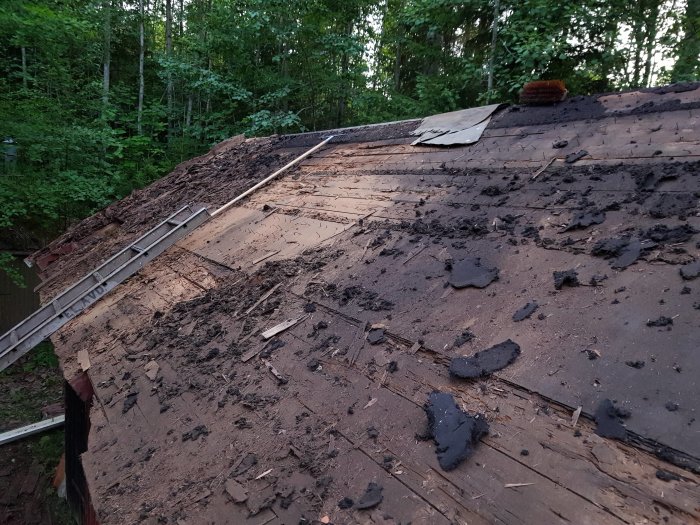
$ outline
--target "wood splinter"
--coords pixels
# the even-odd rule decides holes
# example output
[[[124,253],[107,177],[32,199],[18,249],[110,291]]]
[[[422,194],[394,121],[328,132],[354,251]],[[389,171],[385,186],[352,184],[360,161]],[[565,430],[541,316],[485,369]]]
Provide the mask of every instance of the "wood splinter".
[[[504,488],[515,488],[529,486],[536,484],[534,483],[509,483],[504,485]]]
[[[289,380],[278,371],[276,369],[272,364],[271,362],[265,359],[264,358],[263,362],[273,376],[275,376],[281,384],[286,384]]]

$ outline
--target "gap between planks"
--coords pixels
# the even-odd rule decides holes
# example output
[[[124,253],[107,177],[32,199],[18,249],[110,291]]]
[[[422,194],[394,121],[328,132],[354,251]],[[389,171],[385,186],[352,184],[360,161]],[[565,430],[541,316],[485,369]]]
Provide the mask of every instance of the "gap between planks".
[[[561,413],[564,419],[570,418],[574,408],[549,397],[521,386],[514,382],[494,374],[490,379],[496,383],[500,383],[513,390],[513,394],[520,392],[524,393],[527,397],[517,396],[528,400],[535,397],[545,401]],[[334,308],[313,300],[316,305],[353,326],[364,326],[364,322],[351,316],[338,311]],[[434,364],[441,365],[449,364],[450,357],[444,353],[421,345],[420,350],[429,357]],[[622,449],[628,447],[652,458],[655,457],[649,447],[642,446],[636,441],[624,443],[613,442]],[[415,342],[385,330],[385,335],[405,347],[404,352],[407,356],[413,355],[408,350],[414,346]],[[583,423],[591,429],[592,415],[584,413],[577,423]],[[370,378],[354,365],[349,365],[363,375],[369,380],[388,389],[387,384],[380,384]],[[642,441],[647,439],[628,430],[632,439]],[[419,406],[400,392],[390,389],[391,391],[410,402]],[[305,301],[309,300],[292,291],[286,291],[291,295]],[[419,382],[426,387],[435,388],[434,386]],[[513,459],[520,463],[519,458],[510,456]],[[666,446],[661,443],[654,442],[658,446]],[[340,366],[345,366],[340,363],[335,362]],[[673,465],[680,469],[684,467]]]

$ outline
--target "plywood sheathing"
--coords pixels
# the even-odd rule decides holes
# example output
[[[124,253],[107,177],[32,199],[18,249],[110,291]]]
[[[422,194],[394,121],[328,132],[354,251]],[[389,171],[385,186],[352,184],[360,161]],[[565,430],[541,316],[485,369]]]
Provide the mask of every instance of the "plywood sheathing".
[[[149,515],[222,522],[227,512],[244,520],[246,513],[223,497],[223,482],[245,454],[256,453],[259,462],[248,476],[238,477],[254,493],[293,480],[298,515],[331,514],[337,522],[353,522],[352,514],[340,513],[333,505],[344,496],[361,493],[369,478],[381,482],[387,491],[383,511],[398,520],[425,523],[512,521],[515,514],[524,524],[590,516],[590,523],[619,523],[668,518],[672,524],[698,518],[692,495],[698,488],[698,476],[666,464],[634,448],[595,436],[591,422],[579,422],[580,436],[575,438],[568,411],[504,380],[494,379],[470,385],[448,381],[443,368],[449,353],[438,350],[411,355],[408,351],[410,340],[389,332],[392,343],[379,349],[363,343],[363,323],[321,306],[312,316],[286,334],[286,345],[272,356],[275,366],[292,379],[282,387],[257,360],[244,364],[225,352],[209,364],[209,373],[177,352],[168,353],[169,339],[161,339],[151,351],[148,338],[113,343],[110,355],[132,355],[115,363],[104,354],[97,354],[90,374],[100,392],[101,404],[93,409],[91,443],[84,460],[104,523],[135,520],[144,510]],[[438,468],[431,443],[417,442],[413,435],[422,430],[422,402],[433,388],[452,392],[467,410],[486,413],[493,429],[476,456],[455,471],[446,474]],[[225,322],[227,333],[211,344],[224,349],[245,322],[214,311],[207,317],[191,316],[206,328]],[[287,292],[275,314],[256,320],[264,326],[273,325],[287,313],[302,311],[306,302]],[[277,401],[254,412],[234,402],[230,387],[261,397],[278,396]],[[313,474],[335,479],[321,506],[301,488],[317,491]],[[164,370],[161,384],[147,380],[143,366],[147,359],[156,359]],[[194,443],[181,441],[183,433],[204,424],[211,433]],[[654,477],[659,467],[681,475],[682,480],[670,486]],[[122,403],[126,393],[139,391],[137,406],[123,415]],[[329,329],[316,338],[306,337],[320,319],[329,323]],[[312,350],[331,333],[340,339],[322,351]],[[178,390],[163,413],[159,398],[170,389]],[[275,473],[263,483],[254,482],[252,478],[273,467]],[[535,483],[515,492],[502,486],[512,482]],[[376,443],[366,436],[369,425],[380,431]],[[307,359],[318,356],[320,368],[308,370]],[[385,372],[389,359],[399,364],[396,373]],[[248,419],[252,428],[236,428],[241,418]],[[158,277],[164,286],[176,273]],[[389,472],[383,469],[387,455],[391,457]],[[349,365],[345,357],[357,354],[357,359]],[[153,334],[158,339],[165,331],[156,329]],[[663,506],[654,504],[663,492]],[[519,454],[524,448],[531,452],[526,458]],[[106,333],[95,344],[111,339]],[[312,474],[298,476],[309,468]]]
[[[677,448],[679,463],[699,457],[694,437],[698,366],[692,342],[698,323],[692,304],[698,293],[682,294],[677,264],[698,256],[694,241],[678,246],[659,246],[625,271],[612,270],[607,261],[589,255],[594,241],[659,224],[700,226],[697,215],[656,219],[646,215],[655,196],[699,191],[697,119],[686,111],[645,115],[620,124],[621,117],[532,128],[494,129],[476,146],[415,154],[401,141],[336,145],[196,232],[61,332],[55,343],[68,376],[77,367],[76,348],[89,348],[92,380],[100,402],[93,408],[89,451],[83,456],[93,499],[104,524],[163,517],[176,522],[294,523],[327,515],[336,523],[396,522],[431,523],[661,523],[686,523],[700,520],[698,475],[653,457],[648,448],[599,438],[589,418],[599,398],[612,397],[633,412],[627,424],[638,436]],[[432,444],[415,440],[425,421],[421,406],[432,389],[452,392],[465,409],[485,413],[492,429],[472,458],[450,474],[439,470]],[[452,382],[445,373],[450,357],[470,353],[510,337],[524,347],[521,359],[492,378],[474,383]],[[501,268],[501,279],[483,291],[446,289],[445,259],[479,255]],[[317,306],[311,316],[278,337],[285,343],[267,358],[289,381],[282,385],[258,357],[242,364],[240,354],[264,345],[257,333],[304,312],[309,301]],[[604,206],[619,203],[603,223],[582,231],[560,233],[584,195]],[[416,221],[449,225],[465,217],[488,224],[490,231],[478,237],[417,234]],[[335,504],[346,495],[356,499],[371,480],[383,484],[385,499],[375,512],[340,511]],[[224,494],[223,485],[250,452],[259,462],[236,477],[258,499],[238,506]],[[639,170],[662,171],[670,165],[679,178],[661,182],[646,200],[625,199],[636,192]],[[584,285],[594,274],[609,276],[601,285],[553,291],[551,271],[576,267]],[[394,304],[390,310],[373,311],[339,299],[348,286],[359,286]],[[558,160],[533,182],[528,177],[552,156],[580,149],[595,153],[568,167]],[[545,318],[513,323],[509,316],[531,298],[537,298]],[[388,342],[375,347],[364,342],[365,322],[386,324]],[[681,311],[669,333],[645,327],[646,319]],[[517,188],[494,197],[481,193],[489,185],[507,186],[515,180]],[[456,349],[453,339],[466,328],[477,336],[473,342]],[[243,313],[279,282],[283,285],[248,316]],[[182,436],[202,424],[209,433],[191,442]],[[585,407],[576,435],[570,421],[575,406]],[[679,481],[663,482],[655,476],[659,468],[679,475]],[[524,226],[534,226],[545,243],[521,236]],[[147,377],[145,365],[154,360],[160,365],[156,382]],[[670,398],[687,400],[676,413],[663,409]],[[508,215],[520,217],[511,233],[498,220]],[[550,143],[566,136],[570,148],[554,151]],[[136,392],[137,404],[124,413],[124,398]],[[629,359],[645,359],[646,367],[638,370],[624,364]],[[601,357],[590,361],[587,349],[597,350]],[[370,426],[379,432],[376,441],[367,435]],[[254,512],[274,497],[270,509]],[[506,489],[512,482],[533,484]]]
[[[76,249],[62,255],[41,273],[42,282],[40,289],[43,297],[53,297],[111,256],[135,240],[168,216],[187,204],[196,209],[203,206],[216,209],[298,155],[278,150],[280,139],[276,137],[250,139],[243,141],[241,137],[234,137],[214,147],[209,153],[182,163],[169,175],[140,190],[136,190],[128,196],[80,222],[46,247],[33,255],[33,259],[40,258],[43,254],[52,252],[67,244],[73,244]]]

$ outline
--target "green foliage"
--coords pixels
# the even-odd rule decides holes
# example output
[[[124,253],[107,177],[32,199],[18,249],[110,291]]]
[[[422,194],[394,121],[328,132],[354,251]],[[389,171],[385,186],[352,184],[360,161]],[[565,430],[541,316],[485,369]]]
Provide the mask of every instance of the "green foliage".
[[[41,420],[41,407],[62,400],[63,384],[62,376],[57,369],[58,361],[49,342],[45,342],[38,346],[12,366],[0,373],[0,421],[5,426],[19,426]],[[37,373],[42,375],[41,381],[36,380]]]
[[[58,368],[59,361],[54,352],[52,343],[48,340],[40,343],[24,357],[18,361],[18,364],[8,368],[0,373],[0,377],[24,374],[39,371],[45,371]],[[22,394],[18,390],[17,395]]]
[[[165,2],[145,3],[144,106],[138,110],[139,62],[139,1],[105,3],[101,0],[6,0],[0,10],[0,138],[11,135],[18,143],[18,158],[10,173],[0,175],[0,243],[26,249],[42,245],[77,220],[167,173],[174,165],[235,134],[268,135],[412,118],[491,102],[514,100],[525,81],[559,77],[574,95],[648,84],[656,75],[669,80],[694,80],[700,73],[700,0],[685,0],[679,10],[671,0],[556,2],[552,0],[500,0],[496,11],[495,0],[296,0],[193,0],[183,3],[173,0],[172,47],[166,48]],[[103,63],[107,49],[111,60],[107,97],[103,99]],[[674,58],[673,66],[662,68],[656,64]],[[488,77],[493,76],[493,90],[487,91]],[[492,45],[494,23],[497,27],[496,44]]]
[[[15,258],[10,253],[4,252],[0,252],[0,271],[5,272],[13,283],[20,288],[25,288],[26,284],[22,275],[16,267],[15,264]]]
[[[676,60],[672,68],[668,73],[671,81],[696,81],[700,79],[700,0],[686,0],[686,8],[681,16],[675,11],[671,13],[674,18],[668,33],[664,35],[667,44],[673,48]],[[679,34],[683,34],[681,38],[676,38]]]
[[[21,363],[20,369],[24,372],[30,372],[45,369],[54,369],[58,367],[58,359],[54,352],[52,344],[48,341],[44,341],[35,347]]]
[[[32,454],[44,468],[49,472],[57,466],[64,449],[64,433],[61,429],[42,434],[30,445]]]
[[[244,121],[250,133],[254,135],[264,135],[296,129],[302,129],[300,117],[291,111],[283,112],[279,111],[274,113],[268,110],[261,110],[245,118]]]

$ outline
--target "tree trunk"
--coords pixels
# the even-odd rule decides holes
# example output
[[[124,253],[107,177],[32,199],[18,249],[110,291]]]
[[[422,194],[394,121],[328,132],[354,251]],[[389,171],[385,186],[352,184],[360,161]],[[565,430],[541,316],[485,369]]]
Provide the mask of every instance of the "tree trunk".
[[[144,66],[145,44],[145,40],[144,35],[145,31],[144,24],[144,0],[139,0],[139,82],[138,97],[137,120],[137,131],[138,135],[142,135],[142,120],[143,112],[144,90],[145,85],[144,80]]]
[[[388,42],[389,51],[394,53],[393,68],[391,81],[395,92],[400,92],[402,81],[402,62],[405,61],[403,44],[406,37],[406,27],[401,19],[401,14],[404,10],[405,6],[405,0],[387,0],[385,16],[384,15],[386,27],[382,29],[382,38],[385,35],[391,35],[393,42]],[[390,63],[387,66],[387,71],[392,66]]]
[[[489,61],[487,89],[488,93],[488,100],[490,101],[492,97],[493,83],[493,71],[495,58],[497,39],[499,11],[500,6],[499,4],[499,0],[495,0],[494,5],[492,32],[491,47]]]
[[[170,61],[172,58],[172,0],[166,0],[165,6],[166,10],[166,25],[165,29],[166,47],[166,56],[168,60],[167,85],[167,116],[168,140],[170,140],[172,133],[173,96],[173,80],[170,65]]]
[[[289,86],[289,70],[287,58],[287,47],[286,42],[282,41],[278,43],[279,55],[282,57],[279,64],[279,70],[282,81],[285,86]],[[282,111],[287,112],[289,108],[289,96],[285,95],[281,101],[281,107]],[[289,23],[289,22],[285,20],[285,23]]]
[[[394,65],[393,78],[394,88],[396,92],[399,92],[401,85],[401,62],[402,56],[401,52],[402,50],[400,41],[396,41],[396,47]]]
[[[208,127],[210,116],[212,110],[211,97],[211,90],[207,88],[204,115],[202,115],[201,102],[201,97],[199,103],[199,108],[200,120],[205,123],[201,128],[201,140],[204,140],[205,134],[204,130]],[[209,48],[209,35],[207,30],[205,30],[203,39],[206,44],[207,62],[207,70],[209,74],[211,72],[213,63],[212,62],[211,52]],[[209,22],[208,18],[212,10],[212,0],[208,0],[206,6],[207,23]]]
[[[179,0],[179,37],[182,37],[184,33],[184,0]]]
[[[342,127],[345,118],[345,114],[348,96],[349,96],[349,62],[350,60],[348,52],[344,50],[341,56],[341,74],[342,86],[340,95],[338,100],[337,115],[337,126]],[[349,39],[352,35],[353,25],[352,21],[346,23],[345,30],[345,34]]]
[[[26,50],[25,46],[22,46],[21,49],[22,73],[22,83],[23,89],[25,92],[28,88],[27,60],[26,59]]]
[[[639,87],[641,75],[641,56],[644,45],[643,18],[644,18],[644,3],[640,1],[637,5],[637,11],[633,25],[633,31],[632,35],[635,43],[634,50],[634,60],[631,87]]]
[[[700,0],[687,0],[686,9],[682,23],[683,31],[683,37],[680,41],[677,48],[677,59],[672,70],[672,74],[671,79],[673,82],[697,80],[700,75]]]
[[[612,83],[613,74],[612,76],[613,66],[612,61],[608,58],[601,63],[601,78],[604,80],[605,84],[600,91],[605,92],[612,90]],[[605,49],[612,50],[615,48],[615,43],[619,34],[619,23],[617,19],[610,21],[611,26],[605,38]],[[623,75],[627,78],[627,69],[626,64],[624,64],[622,70]]]
[[[107,112],[107,107],[109,103],[110,79],[111,45],[111,0],[103,0],[102,6],[104,13],[103,34],[103,81],[102,104],[102,118],[106,120]]]
[[[188,96],[187,108],[186,113],[185,124],[188,129],[191,125],[192,114],[193,104],[193,95],[190,93]]]
[[[645,52],[646,56],[645,61],[643,79],[643,84],[646,88],[651,84],[652,62],[656,42],[658,30],[658,19],[660,7],[660,0],[653,0],[650,4],[650,8],[651,12],[645,17],[645,35],[646,39]]]
[[[211,103],[211,93],[208,89],[207,93],[205,110],[207,123],[208,122],[210,113],[212,108]],[[208,59],[208,67],[207,69],[209,73],[211,72],[212,68],[212,60],[210,56]]]

